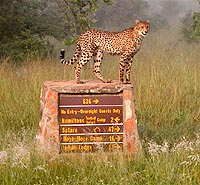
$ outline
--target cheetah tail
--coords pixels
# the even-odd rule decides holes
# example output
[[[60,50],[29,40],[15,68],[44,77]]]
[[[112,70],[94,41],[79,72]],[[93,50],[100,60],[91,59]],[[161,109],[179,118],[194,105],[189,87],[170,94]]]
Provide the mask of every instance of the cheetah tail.
[[[60,62],[63,64],[68,64],[68,63],[65,59],[65,50],[63,49],[61,49],[60,54]]]
[[[63,49],[61,50],[60,55],[60,61],[62,64],[71,65],[75,63],[79,57],[80,55],[80,47],[77,45],[76,51],[72,59],[68,60],[70,61],[65,60],[65,50]]]

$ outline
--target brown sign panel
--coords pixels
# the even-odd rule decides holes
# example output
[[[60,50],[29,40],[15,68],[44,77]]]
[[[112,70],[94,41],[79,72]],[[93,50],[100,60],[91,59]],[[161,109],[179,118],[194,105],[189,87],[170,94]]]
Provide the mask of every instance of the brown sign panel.
[[[74,152],[91,152],[100,151],[98,150],[103,151],[116,151],[123,150],[123,143],[119,143],[119,142],[117,143],[104,143],[102,144],[98,143],[100,144],[89,143],[73,144],[61,144],[60,151],[61,153]]]
[[[111,105],[118,105],[122,104],[123,100],[123,98],[122,96],[110,95],[103,96],[101,95],[92,95],[88,96],[88,95],[73,96],[69,96],[65,94],[60,94],[60,101],[59,105],[62,106],[71,106],[73,107],[77,105]]]
[[[118,123],[120,124],[104,124],[106,125],[94,124],[87,125],[82,126],[82,124],[78,125],[79,124],[69,125],[64,125],[60,126],[60,134],[65,134],[69,135],[71,134],[86,133],[84,134],[91,133],[123,133],[123,123]]]
[[[102,107],[88,107],[64,108],[60,107],[59,109],[60,119],[60,123],[65,124],[96,124],[113,123],[117,123],[122,122],[123,118],[123,107],[121,106],[117,107],[109,106],[103,107],[103,105],[100,106]]]
[[[121,94],[109,95],[79,95],[59,94],[58,111],[58,120],[60,124],[59,130],[60,136],[60,140],[61,152],[87,152],[99,150],[99,149],[108,151],[117,150],[122,150],[123,146],[123,98]]]
[[[96,144],[104,142],[122,142],[123,140],[123,135],[121,134],[106,134],[102,133],[98,135],[95,135],[91,134],[93,135],[88,134],[90,135],[84,134],[86,135],[81,134],[80,136],[80,134],[74,135],[61,135],[60,138],[61,143],[77,143],[92,142],[96,143]]]

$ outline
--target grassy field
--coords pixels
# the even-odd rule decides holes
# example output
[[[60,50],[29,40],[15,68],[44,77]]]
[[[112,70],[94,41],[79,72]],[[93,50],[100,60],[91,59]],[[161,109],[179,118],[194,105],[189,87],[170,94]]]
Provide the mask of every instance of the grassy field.
[[[65,79],[70,80],[74,78],[73,69],[74,66],[62,66],[56,59],[40,61],[41,60],[30,61],[18,68],[12,66],[4,60],[0,65],[0,85],[1,89],[0,94],[0,184],[10,185],[15,184],[41,184],[98,185],[115,185],[129,185],[141,184],[156,185],[164,184],[200,185],[200,179],[200,71],[200,45],[196,44],[187,45],[182,42],[171,40],[163,32],[156,35],[151,34],[145,39],[143,47],[135,57],[132,72],[132,80],[134,87],[136,110],[138,121],[139,132],[143,147],[143,154],[133,159],[129,158],[126,153],[105,153],[85,154],[59,155],[50,150],[46,150],[36,147],[35,142],[36,131],[39,123],[39,98],[42,82],[46,80],[56,80]],[[113,79],[117,79],[118,75],[118,57],[105,56],[105,59],[102,65],[102,73],[109,78]],[[86,66],[82,73],[82,79],[96,79],[92,73],[92,63]],[[70,49],[68,58],[73,55]]]

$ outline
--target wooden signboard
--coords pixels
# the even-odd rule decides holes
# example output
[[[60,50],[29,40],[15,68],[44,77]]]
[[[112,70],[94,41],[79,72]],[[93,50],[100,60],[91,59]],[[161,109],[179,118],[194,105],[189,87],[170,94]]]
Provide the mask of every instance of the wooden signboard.
[[[107,95],[102,94],[94,95],[96,94],[86,95],[73,95],[62,93],[60,92],[58,102],[58,118],[59,126],[60,148],[60,153],[75,152],[93,152],[99,150],[104,151],[123,150],[123,127],[124,129],[123,120],[123,98],[122,94],[111,94],[113,95],[105,94]]]

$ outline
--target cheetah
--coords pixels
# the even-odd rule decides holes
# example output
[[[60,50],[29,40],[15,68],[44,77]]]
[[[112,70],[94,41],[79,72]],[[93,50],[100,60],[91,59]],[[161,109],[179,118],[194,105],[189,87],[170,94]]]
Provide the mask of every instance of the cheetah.
[[[112,55],[120,55],[119,70],[119,83],[131,84],[130,78],[130,74],[133,56],[138,52],[141,46],[143,40],[150,28],[150,24],[148,20],[144,21],[136,20],[135,22],[135,26],[120,32],[112,32],[96,30],[89,30],[81,34],[77,42],[76,49],[75,53],[72,59],[68,61],[65,58],[65,51],[62,49],[60,53],[60,61],[62,64],[71,65],[78,61],[78,62],[75,68],[75,75],[76,83],[80,84],[84,82],[80,80],[80,73],[83,66],[93,57],[94,61],[94,68],[93,72],[96,77],[104,83],[108,83],[113,82],[109,79],[104,79],[100,71],[100,66],[105,52]],[[125,82],[124,79],[124,72],[125,74]]]

